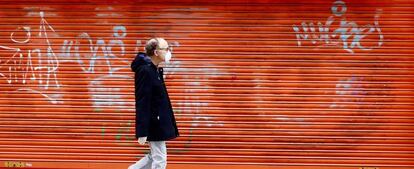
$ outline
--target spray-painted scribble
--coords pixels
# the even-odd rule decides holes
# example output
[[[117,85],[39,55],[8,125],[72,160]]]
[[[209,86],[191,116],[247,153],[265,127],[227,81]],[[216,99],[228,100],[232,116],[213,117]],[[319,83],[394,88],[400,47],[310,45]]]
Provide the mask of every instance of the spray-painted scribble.
[[[125,108],[132,107],[135,105],[132,102],[128,101],[127,96],[122,93],[127,93],[127,91],[122,91],[128,88],[117,87],[113,87],[115,86],[105,83],[110,83],[117,80],[119,81],[122,80],[133,83],[133,77],[125,75],[104,75],[106,76],[99,77],[91,81],[88,87],[93,103],[93,106],[95,109],[106,108],[116,109],[114,110],[120,111]]]
[[[56,105],[58,99],[62,97],[60,94],[57,98],[52,97],[52,94],[45,94],[43,93],[51,88],[58,90],[61,86],[57,76],[60,61],[61,62],[75,62],[79,63],[80,67],[84,72],[91,73],[95,73],[95,68],[96,62],[103,61],[103,65],[107,65],[107,73],[111,75],[112,73],[120,68],[127,68],[129,64],[127,60],[123,60],[119,58],[125,56],[125,45],[123,40],[127,35],[126,27],[121,25],[113,26],[113,30],[112,39],[106,41],[102,38],[93,39],[88,33],[84,32],[78,35],[75,40],[69,40],[65,39],[61,47],[61,52],[57,54],[53,49],[52,46],[57,44],[53,44],[49,37],[63,37],[56,33],[55,29],[46,21],[44,12],[39,13],[40,18],[39,31],[35,31],[29,26],[18,26],[15,31],[10,34],[10,40],[17,44],[29,46],[33,43],[34,39],[41,39],[42,41],[37,43],[42,44],[46,44],[46,49],[34,48],[36,49],[23,50],[19,47],[0,46],[0,50],[3,50],[11,55],[5,60],[0,60],[0,77],[4,78],[8,84],[38,84],[36,88],[30,87],[17,89],[16,91],[28,91],[39,94],[45,97]],[[117,60],[125,63],[125,65],[113,67],[110,60]],[[17,36],[16,32],[24,33],[24,36]],[[82,51],[81,46],[86,46],[88,50]],[[113,48],[119,48],[116,53],[112,52]],[[87,44],[81,44],[82,40]],[[32,32],[36,32],[34,35]]]
[[[31,34],[30,27],[25,26],[23,27],[18,27],[16,30],[16,31],[23,30],[26,32],[26,39],[22,41],[16,40],[14,37],[15,32],[12,32],[10,38],[13,42],[18,43],[28,43],[31,37]]]
[[[48,28],[54,32],[54,30],[47,22],[43,17],[45,16],[41,12],[40,14],[42,18],[40,23],[40,27],[39,31],[38,38],[44,38],[46,42],[47,46],[46,52],[43,53],[41,49],[36,49],[24,51],[19,48],[13,48],[5,46],[0,46],[0,50],[3,49],[14,53],[10,58],[5,61],[0,61],[1,64],[0,69],[6,66],[6,70],[10,70],[7,72],[0,72],[0,76],[4,77],[9,84],[22,82],[22,84],[26,84],[29,80],[28,79],[30,76],[30,80],[38,82],[39,88],[48,89],[51,81],[53,81],[55,87],[59,88],[60,86],[56,75],[59,64],[56,55],[51,47],[51,44],[48,38]],[[26,39],[22,40],[18,40],[14,38],[15,32],[12,32],[10,37],[12,41],[16,43],[27,44],[31,39],[31,31],[30,27],[18,27],[17,30],[22,29],[26,32]],[[41,55],[46,53],[46,57]],[[35,63],[32,59],[36,59]]]
[[[214,68],[192,68],[194,69],[182,68],[180,65],[182,64],[181,61],[175,61],[177,62],[172,62],[165,68],[165,72],[164,76],[165,80],[168,76],[173,75],[180,72],[208,72],[212,74],[216,73],[218,71]],[[207,87],[202,89],[198,89],[191,87],[183,89],[184,94],[185,93],[193,93],[197,90],[198,92],[203,91],[203,92],[207,92],[210,90],[208,85],[203,82],[197,81],[197,77],[189,77],[192,75],[184,75],[183,79],[184,78],[193,79],[195,80],[192,82],[185,82],[186,87],[187,86],[202,86]],[[178,100],[177,106],[182,107],[207,107],[209,103],[197,102],[197,100],[198,96],[186,96],[186,99],[179,101]],[[199,110],[195,110],[192,112],[196,113],[199,113]]]
[[[8,56],[6,60],[0,60],[0,77],[4,78],[8,84],[37,84],[37,87],[27,88],[20,88],[15,91],[30,91],[35,93],[39,93],[43,96],[52,101],[52,103],[57,103],[57,101],[62,95],[56,95],[52,96],[47,94],[42,93],[52,87],[56,89],[61,87],[57,77],[57,74],[59,63],[55,53],[52,48],[48,33],[50,31],[55,32],[53,28],[44,18],[44,13],[40,11],[40,16],[41,18],[39,30],[36,38],[43,39],[47,45],[46,49],[37,49],[23,50],[17,46],[16,48],[0,45],[0,50],[5,50],[5,53],[11,53],[9,58]],[[26,26],[16,28],[16,32],[12,32],[10,35],[10,40],[17,44],[30,46],[30,42],[32,39],[31,27]],[[17,39],[14,34],[19,31],[25,32],[26,36],[22,39]]]
[[[129,144],[129,142],[123,142],[126,141],[130,141],[135,140],[135,136],[131,133],[134,133],[133,129],[132,131],[133,126],[132,125],[133,121],[131,120],[129,120],[126,124],[124,123],[120,123],[120,128],[118,128],[116,133],[115,138],[120,144]]]
[[[46,65],[52,65],[50,66],[44,66],[46,67],[40,66],[36,67],[35,70],[47,70],[47,74],[46,75],[47,77],[45,89],[47,89],[49,85],[49,80],[51,75],[53,76],[53,80],[58,88],[60,86],[56,75],[59,64],[57,57],[51,46],[51,43],[48,37],[48,27],[51,31],[55,32],[55,31],[51,25],[44,19],[44,13],[40,11],[41,20],[39,32],[39,38],[43,38],[46,40],[47,44],[47,60],[46,60],[48,64]],[[39,59],[39,65],[41,65],[42,59]],[[38,56],[39,58],[41,57],[41,53],[40,51]],[[40,74],[40,79],[42,79],[42,74]]]
[[[351,53],[354,53],[354,48],[358,48],[362,50],[371,50],[374,48],[378,48],[383,45],[384,37],[382,33],[381,29],[379,25],[379,17],[382,12],[382,9],[377,9],[374,19],[374,24],[368,24],[363,26],[359,26],[356,22],[352,21],[347,21],[345,15],[347,8],[344,1],[335,1],[331,9],[333,15],[329,17],[325,23],[319,22],[318,21],[316,25],[312,22],[302,22],[300,26],[293,25],[293,29],[295,32],[298,46],[302,46],[304,41],[310,41],[314,45],[318,43],[323,43],[322,46],[327,45],[341,45],[343,49]],[[376,46],[363,46],[361,43],[367,35],[378,35]],[[331,27],[337,19],[339,23],[339,27],[335,29]],[[343,18],[336,18],[341,17]]]
[[[362,104],[364,96],[367,94],[367,90],[363,87],[361,83],[364,79],[361,77],[350,77],[348,78],[343,80],[339,80],[336,86],[335,95],[336,93],[337,97],[334,101],[335,102],[330,105],[330,108],[346,108],[346,105],[349,105],[349,103],[358,104]]]
[[[112,52],[112,48],[118,46],[120,47],[120,55],[123,56],[125,55],[125,45],[122,39],[126,37],[127,33],[126,32],[126,28],[123,26],[116,26],[112,28],[114,32],[113,35],[113,39],[108,42],[101,38],[99,38],[94,44],[94,40],[86,32],[79,34],[75,41],[65,40],[64,41],[61,48],[61,53],[60,57],[63,62],[71,62],[74,58],[76,62],[78,62],[83,71],[90,73],[95,73],[95,68],[96,60],[100,60],[100,59],[104,60],[106,65],[108,68],[108,74],[112,74],[114,71],[110,61],[112,59],[118,59],[118,57]],[[85,46],[85,45],[89,47],[87,52],[80,50],[81,46]],[[88,44],[81,44],[81,40],[86,40]],[[85,57],[88,63],[84,63]]]
[[[190,94],[195,93],[210,93],[214,90],[214,86],[212,86],[211,82],[206,81],[206,79],[212,79],[216,78],[224,73],[216,68],[187,68],[183,67],[184,64],[180,61],[173,61],[164,69],[165,71],[164,78],[168,79],[169,76],[173,76],[179,74],[182,72],[189,72],[203,74],[208,74],[206,75],[198,76],[186,74],[183,75],[182,79],[192,79],[192,81],[186,82],[182,84],[188,87],[183,88],[181,92],[184,93],[189,93],[183,99],[177,100],[173,100],[174,104],[174,112],[178,115],[184,116],[189,114],[192,120],[191,127],[189,130],[189,137],[185,143],[184,149],[180,150],[175,150],[174,153],[182,153],[189,149],[192,145],[192,143],[194,128],[203,127],[223,127],[225,122],[219,120],[214,116],[205,115],[202,111],[206,108],[210,106],[208,102],[203,101],[200,96]],[[171,45],[179,46],[178,42],[169,44]]]

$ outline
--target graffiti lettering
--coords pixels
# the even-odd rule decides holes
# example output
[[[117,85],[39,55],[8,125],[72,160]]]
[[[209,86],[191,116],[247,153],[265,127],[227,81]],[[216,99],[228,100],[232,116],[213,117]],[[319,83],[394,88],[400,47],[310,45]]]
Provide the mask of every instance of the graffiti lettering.
[[[113,69],[111,66],[110,59],[116,58],[112,51],[112,48],[117,46],[121,47],[120,48],[121,57],[125,55],[125,47],[124,43],[121,39],[125,37],[127,33],[126,32],[126,28],[123,26],[115,26],[113,35],[115,39],[110,40],[108,44],[101,38],[97,39],[95,45],[89,34],[85,32],[80,34],[75,42],[74,41],[64,40],[63,44],[61,48],[61,53],[60,57],[66,61],[72,61],[71,58],[74,57],[81,66],[82,70],[89,73],[95,73],[94,69],[96,60],[103,59],[108,67],[108,73],[111,74],[113,73]],[[82,44],[80,43],[84,40],[88,41],[86,45],[89,46],[89,52],[85,52],[81,50],[81,46],[86,46]],[[86,57],[89,64],[83,62]],[[74,50],[72,52],[72,45]]]
[[[325,45],[342,45],[343,49],[351,53],[354,53],[354,48],[357,47],[362,50],[370,50],[381,47],[383,43],[384,37],[380,28],[379,23],[379,15],[381,14],[381,10],[377,10],[376,14],[374,18],[374,24],[368,24],[364,26],[360,26],[355,22],[347,21],[345,17],[341,18],[339,22],[339,27],[335,29],[331,28],[332,25],[335,21],[335,17],[342,17],[345,13],[347,11],[347,7],[343,1],[336,1],[331,8],[333,15],[329,17],[325,23],[318,22],[316,25],[312,22],[308,23],[304,22],[301,23],[301,27],[293,25],[293,29],[295,32],[298,46],[302,46],[304,41],[308,40],[314,45],[322,41]],[[373,46],[364,46],[360,44],[367,35],[378,35],[377,45]]]
[[[26,84],[30,81],[37,81],[39,88],[46,90],[48,89],[51,81],[53,81],[55,87],[59,88],[60,86],[56,75],[59,64],[56,55],[51,47],[51,43],[48,39],[48,28],[53,31],[53,29],[47,22],[43,17],[43,15],[41,12],[42,19],[40,24],[40,28],[38,36],[40,38],[45,38],[47,46],[46,52],[46,57],[42,56],[42,49],[36,49],[24,51],[19,48],[14,48],[6,46],[0,46],[0,50],[5,50],[9,52],[7,53],[13,52],[15,53],[5,61],[0,61],[0,70],[6,70],[6,72],[0,72],[0,76],[6,79],[9,84],[16,83]],[[22,40],[18,40],[14,38],[15,32],[11,33],[10,37],[12,41],[16,43],[27,44],[31,39],[31,31],[30,27],[19,27],[17,30],[22,29],[26,32],[26,39]],[[36,59],[35,65],[32,59]],[[37,57],[35,58],[33,54],[37,54]]]

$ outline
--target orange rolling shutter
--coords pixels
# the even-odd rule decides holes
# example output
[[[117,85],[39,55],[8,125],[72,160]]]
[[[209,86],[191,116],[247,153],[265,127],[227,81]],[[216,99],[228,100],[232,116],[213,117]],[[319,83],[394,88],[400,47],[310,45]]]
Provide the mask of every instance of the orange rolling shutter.
[[[166,38],[174,48],[172,62],[165,66],[167,84],[181,134],[180,138],[168,142],[169,168],[214,168],[343,169],[391,169],[414,168],[414,69],[413,64],[414,0],[376,1],[372,0],[294,1],[253,1],[231,0],[226,2],[198,1],[123,1],[74,0],[14,1],[0,1],[0,168],[20,167],[31,168],[91,168],[95,169],[126,168],[149,150],[146,146],[139,146],[134,139],[134,101],[133,74],[128,66],[137,52],[142,50],[147,39],[156,36]]]

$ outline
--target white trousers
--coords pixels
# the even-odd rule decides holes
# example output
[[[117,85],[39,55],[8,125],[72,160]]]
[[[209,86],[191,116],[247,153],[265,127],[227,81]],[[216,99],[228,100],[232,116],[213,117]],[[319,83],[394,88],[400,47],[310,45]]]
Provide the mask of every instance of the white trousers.
[[[149,141],[148,143],[150,147],[150,153],[146,154],[145,156],[135,163],[128,167],[128,169],[166,169],[167,161],[167,157],[166,142],[164,141]]]

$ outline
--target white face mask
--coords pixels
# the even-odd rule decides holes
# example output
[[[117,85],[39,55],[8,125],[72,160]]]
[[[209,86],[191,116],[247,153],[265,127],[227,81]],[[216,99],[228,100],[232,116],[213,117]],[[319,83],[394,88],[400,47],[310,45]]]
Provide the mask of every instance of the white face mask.
[[[169,62],[172,57],[172,54],[169,50],[166,54],[164,60],[165,58],[164,62],[165,60],[165,63],[169,63]]]

